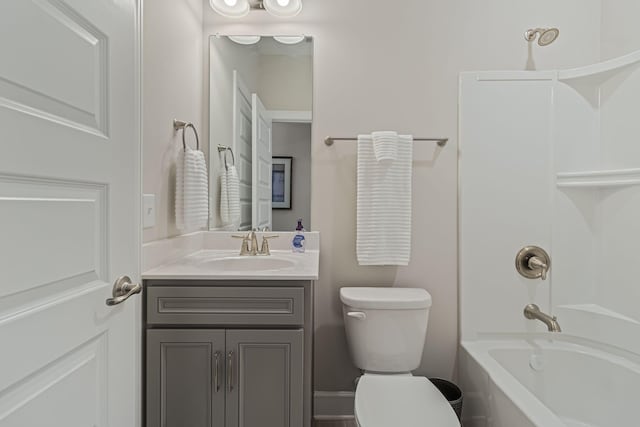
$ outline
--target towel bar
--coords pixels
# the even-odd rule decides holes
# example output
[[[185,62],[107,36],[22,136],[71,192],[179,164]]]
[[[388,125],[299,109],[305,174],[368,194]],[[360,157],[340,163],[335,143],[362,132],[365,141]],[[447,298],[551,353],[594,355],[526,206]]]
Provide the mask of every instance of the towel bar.
[[[357,141],[357,137],[348,137],[350,138],[342,137],[335,137],[327,136],[324,141],[327,146],[332,146],[335,141]],[[439,147],[444,147],[448,141],[448,138],[424,138],[413,138],[414,141],[421,141],[436,142]]]
[[[200,150],[199,137],[196,129],[194,125],[190,122],[185,122],[180,120],[174,119],[173,122],[173,126],[175,131],[182,129],[182,135],[183,147],[186,152],[186,146],[185,132],[187,128],[191,128],[193,130],[196,140],[197,146],[197,150]]]

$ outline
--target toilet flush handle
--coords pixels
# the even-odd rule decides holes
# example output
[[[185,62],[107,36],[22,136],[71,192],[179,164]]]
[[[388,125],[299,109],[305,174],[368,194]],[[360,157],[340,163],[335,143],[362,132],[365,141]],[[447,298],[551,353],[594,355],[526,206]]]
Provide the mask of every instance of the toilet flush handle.
[[[360,319],[366,319],[366,314],[363,312],[347,312],[347,316]]]

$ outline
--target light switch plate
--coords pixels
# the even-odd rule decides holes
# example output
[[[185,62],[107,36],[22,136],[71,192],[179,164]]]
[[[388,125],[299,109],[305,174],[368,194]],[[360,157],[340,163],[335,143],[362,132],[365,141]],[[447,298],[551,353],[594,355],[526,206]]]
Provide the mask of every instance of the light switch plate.
[[[156,220],[155,194],[143,194],[143,228],[151,228],[155,226]]]

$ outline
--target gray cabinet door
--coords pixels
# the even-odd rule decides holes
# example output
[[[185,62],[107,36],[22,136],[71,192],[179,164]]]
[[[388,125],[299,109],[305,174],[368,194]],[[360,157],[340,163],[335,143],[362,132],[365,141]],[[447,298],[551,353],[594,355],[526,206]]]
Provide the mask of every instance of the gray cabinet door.
[[[227,356],[227,380],[226,427],[299,427],[303,425],[303,330],[227,330],[226,346]]]
[[[224,427],[224,407],[225,397],[224,378],[225,330],[187,330],[147,330],[147,360],[146,381],[147,385],[146,402],[146,427]]]

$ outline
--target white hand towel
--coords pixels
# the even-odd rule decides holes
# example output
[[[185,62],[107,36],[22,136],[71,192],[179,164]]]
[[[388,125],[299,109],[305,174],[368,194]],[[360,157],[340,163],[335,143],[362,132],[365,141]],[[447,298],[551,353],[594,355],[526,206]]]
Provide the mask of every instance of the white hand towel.
[[[233,164],[227,168],[229,169],[224,170],[221,176],[220,207],[220,214],[223,225],[228,229],[233,230],[237,230],[240,224],[240,208],[239,185],[239,180],[236,168]]]
[[[397,159],[398,136],[397,132],[391,131],[379,131],[377,132],[372,132],[371,137],[373,141],[373,150],[377,161],[391,161]]]
[[[177,229],[182,230],[185,228],[184,225],[184,151],[180,150],[177,157],[176,164],[176,178],[175,201],[175,207],[176,225]]]
[[[193,230],[205,227],[208,221],[208,184],[207,169],[204,154],[198,150],[193,150],[187,147],[185,151],[180,151],[177,162],[176,173],[176,225],[179,230]]]
[[[411,226],[412,160],[413,136],[398,135],[397,159],[389,162],[378,162],[374,153],[373,142],[371,135],[359,135],[358,139],[357,164],[357,256],[360,265],[408,265],[410,259],[411,237]]]

